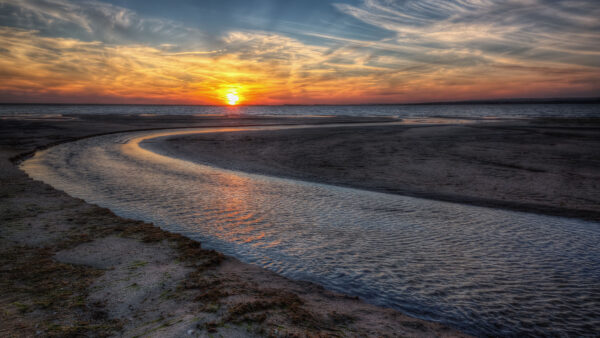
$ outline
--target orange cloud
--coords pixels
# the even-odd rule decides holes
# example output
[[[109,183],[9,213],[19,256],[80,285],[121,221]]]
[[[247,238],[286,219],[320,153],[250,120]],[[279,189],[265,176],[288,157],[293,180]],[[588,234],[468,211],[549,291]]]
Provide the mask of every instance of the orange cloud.
[[[422,61],[409,59],[393,53],[376,53],[379,47],[385,49],[390,46],[362,45],[360,41],[347,41],[335,48],[309,44],[281,35],[262,32],[231,32],[223,38],[223,48],[215,51],[192,50],[174,53],[171,46],[151,46],[139,44],[111,44],[102,42],[42,36],[35,30],[0,27],[0,91],[3,101],[93,102],[166,103],[195,104],[225,104],[224,92],[234,88],[245,104],[274,104],[404,102],[502,97],[559,96],[598,91],[600,74],[597,68],[546,61],[537,63],[499,56],[491,57],[458,50],[424,50]],[[436,64],[436,60],[443,60],[444,64]]]

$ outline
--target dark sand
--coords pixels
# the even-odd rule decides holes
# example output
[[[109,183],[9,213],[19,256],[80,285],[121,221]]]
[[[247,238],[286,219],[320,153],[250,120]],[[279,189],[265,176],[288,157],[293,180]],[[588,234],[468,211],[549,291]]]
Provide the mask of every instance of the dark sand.
[[[600,119],[573,120],[561,119],[541,119],[474,123],[458,125],[418,125],[289,130],[192,135],[173,138],[156,145],[180,157],[207,163],[226,168],[327,183],[447,201],[600,221]]]
[[[92,135],[127,130],[184,127],[297,123],[349,122],[349,119],[285,119],[263,118],[241,119],[229,118],[165,117],[82,116],[76,117],[41,119],[0,119],[0,337],[59,336],[207,336],[212,335],[237,336],[463,336],[458,332],[440,325],[408,317],[392,310],[375,307],[356,299],[327,291],[314,284],[292,281],[257,267],[245,264],[216,252],[201,249],[197,243],[180,236],[165,232],[150,224],[118,217],[108,210],[91,205],[29,178],[14,163],[36,150],[54,144]]]

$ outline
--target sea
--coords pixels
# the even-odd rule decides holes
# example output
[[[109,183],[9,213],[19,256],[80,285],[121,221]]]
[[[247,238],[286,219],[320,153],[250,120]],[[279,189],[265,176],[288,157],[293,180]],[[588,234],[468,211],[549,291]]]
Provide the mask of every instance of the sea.
[[[307,106],[297,105],[267,106],[203,106],[181,105],[80,105],[58,104],[8,104],[0,105],[0,116],[15,118],[33,116],[44,116],[48,117],[75,114],[99,114],[144,115],[150,114],[165,115],[197,115],[202,116],[229,115],[233,114],[243,116],[317,116],[390,116],[400,118],[453,117],[470,118],[534,118],[538,117],[557,118],[581,118],[600,117],[600,103],[504,103],[502,104],[432,104],[410,105],[311,105]]]

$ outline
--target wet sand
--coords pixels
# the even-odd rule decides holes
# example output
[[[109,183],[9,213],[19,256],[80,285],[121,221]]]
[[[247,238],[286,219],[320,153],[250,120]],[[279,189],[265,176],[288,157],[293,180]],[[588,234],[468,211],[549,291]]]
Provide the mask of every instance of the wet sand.
[[[203,249],[198,243],[143,222],[121,218],[106,209],[91,205],[26,176],[14,164],[37,150],[56,144],[94,135],[130,130],[170,128],[300,123],[352,122],[360,119],[244,118],[205,118],[185,116],[72,116],[67,117],[0,119],[0,323],[0,336],[139,336],[206,336],[218,334],[225,336],[339,336],[465,336],[453,329],[405,316],[398,312],[369,305],[357,299],[328,291],[314,284],[289,280],[260,268],[245,264],[217,252]]]
[[[259,132],[254,131],[231,133],[192,135],[177,137],[152,145],[179,157],[225,168],[426,198],[454,202],[600,221],[600,119],[539,119],[535,120],[488,121],[453,125],[412,125],[290,130]]]

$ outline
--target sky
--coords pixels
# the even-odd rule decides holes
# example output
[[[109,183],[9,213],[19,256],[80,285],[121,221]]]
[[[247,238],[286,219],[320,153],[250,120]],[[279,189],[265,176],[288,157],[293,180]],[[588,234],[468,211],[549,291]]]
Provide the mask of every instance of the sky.
[[[65,0],[0,0],[0,102],[59,103],[227,104],[233,98],[240,104],[346,104],[401,103],[519,98],[599,97],[600,88],[600,0],[419,0],[172,0],[168,1],[148,0],[79,1]]]

